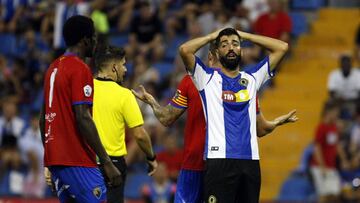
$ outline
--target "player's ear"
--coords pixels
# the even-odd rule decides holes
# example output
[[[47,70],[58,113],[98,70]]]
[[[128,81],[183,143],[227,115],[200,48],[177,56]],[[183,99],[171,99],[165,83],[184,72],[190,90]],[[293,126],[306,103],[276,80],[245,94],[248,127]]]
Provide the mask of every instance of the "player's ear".
[[[113,64],[112,67],[112,72],[116,72],[116,64]]]

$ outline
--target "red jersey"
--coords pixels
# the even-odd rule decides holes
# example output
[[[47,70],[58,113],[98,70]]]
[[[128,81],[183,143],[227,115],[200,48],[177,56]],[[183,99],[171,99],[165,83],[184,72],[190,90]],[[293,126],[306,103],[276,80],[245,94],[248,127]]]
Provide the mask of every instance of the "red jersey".
[[[315,143],[320,145],[322,154],[324,159],[324,163],[327,168],[334,168],[336,167],[337,147],[339,137],[337,128],[336,124],[327,124],[321,123],[318,127],[316,132]],[[314,157],[312,159],[311,165],[318,165]]]
[[[184,147],[184,151],[182,165],[182,169],[195,170],[204,170],[204,159],[203,161],[205,142],[205,120],[200,97],[198,91],[192,81],[190,76],[186,75],[182,80],[178,86],[177,92],[173,98],[170,103],[174,107],[187,109],[187,117],[185,126]]]
[[[259,19],[255,22],[254,29],[256,33],[262,35],[278,39],[280,38],[281,34],[285,32],[290,33],[292,27],[291,20],[287,13],[283,12],[279,12],[273,17],[269,15],[271,14],[264,14],[258,18]]]
[[[81,104],[87,104],[91,105],[93,100],[93,80],[91,72],[88,66],[79,58],[74,55],[62,55],[52,63],[48,69],[45,76],[44,87],[45,115],[45,149],[44,160],[45,166],[59,165],[68,166],[96,167],[95,154],[80,134],[76,125],[75,115],[71,106]]]

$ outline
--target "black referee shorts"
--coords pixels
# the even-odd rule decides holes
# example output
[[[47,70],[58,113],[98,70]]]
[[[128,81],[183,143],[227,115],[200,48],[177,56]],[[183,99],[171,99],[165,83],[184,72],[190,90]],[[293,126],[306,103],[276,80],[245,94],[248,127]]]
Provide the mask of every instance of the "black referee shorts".
[[[228,159],[208,159],[206,162],[206,168],[204,182],[205,194],[204,198],[205,202],[210,203],[259,203],[259,198],[261,182],[261,178],[260,165],[258,160],[250,160]]]
[[[99,167],[103,175],[106,182],[107,194],[107,203],[123,203],[124,201],[124,187],[126,178],[127,170],[127,166],[125,160],[123,156],[119,157],[109,156],[116,168],[121,172],[122,178],[122,182],[119,186],[115,187],[111,187],[107,184],[106,177],[103,167],[100,165]]]

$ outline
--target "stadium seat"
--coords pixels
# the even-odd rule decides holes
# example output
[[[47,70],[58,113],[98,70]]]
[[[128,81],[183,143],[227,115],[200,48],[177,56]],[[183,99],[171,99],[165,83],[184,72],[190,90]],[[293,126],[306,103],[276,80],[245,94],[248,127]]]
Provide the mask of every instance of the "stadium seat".
[[[315,196],[315,191],[313,186],[308,177],[305,173],[304,173],[293,172],[283,184],[278,197],[278,201],[292,201],[307,202],[312,200]]]
[[[173,69],[173,63],[161,62],[157,63],[156,63],[152,65],[152,66],[158,70],[161,78],[163,78],[167,76],[169,74],[170,74]]]
[[[124,194],[125,198],[132,199],[140,199],[141,197],[141,190],[143,185],[149,183],[151,179],[146,173],[134,173],[132,174],[128,174],[126,181]]]
[[[114,46],[120,46],[124,47],[127,44],[128,40],[128,36],[126,35],[112,35],[114,36],[110,36],[109,39],[109,43]]]
[[[325,0],[293,0],[291,4],[291,7],[294,9],[309,9],[314,10],[318,9],[323,6],[325,5]]]
[[[188,38],[186,35],[180,35],[178,36],[169,42],[167,43],[166,50],[165,54],[164,61],[169,61],[173,62],[178,52],[178,49],[181,44],[185,42]]]
[[[307,32],[308,30],[307,20],[305,15],[299,12],[290,12],[289,14],[292,21],[293,25],[291,33],[293,36],[297,37],[302,34]]]
[[[1,44],[0,45],[0,53],[6,55],[10,56],[15,54],[16,48],[16,37],[14,35],[10,34],[0,34],[0,40]]]

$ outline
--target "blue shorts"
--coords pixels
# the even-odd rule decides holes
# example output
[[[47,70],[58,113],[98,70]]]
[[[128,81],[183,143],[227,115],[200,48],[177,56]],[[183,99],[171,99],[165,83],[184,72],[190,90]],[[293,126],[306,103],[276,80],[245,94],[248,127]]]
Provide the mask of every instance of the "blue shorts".
[[[203,197],[203,179],[204,173],[203,171],[199,171],[189,170],[182,169],[179,174],[177,182],[177,186],[175,196],[175,203],[202,203]]]
[[[48,168],[52,175],[52,180],[54,184],[57,195],[61,203],[66,203],[72,199],[80,203],[99,203],[106,202],[106,189],[103,177],[98,168],[84,167],[77,167],[57,166],[53,166]]]

